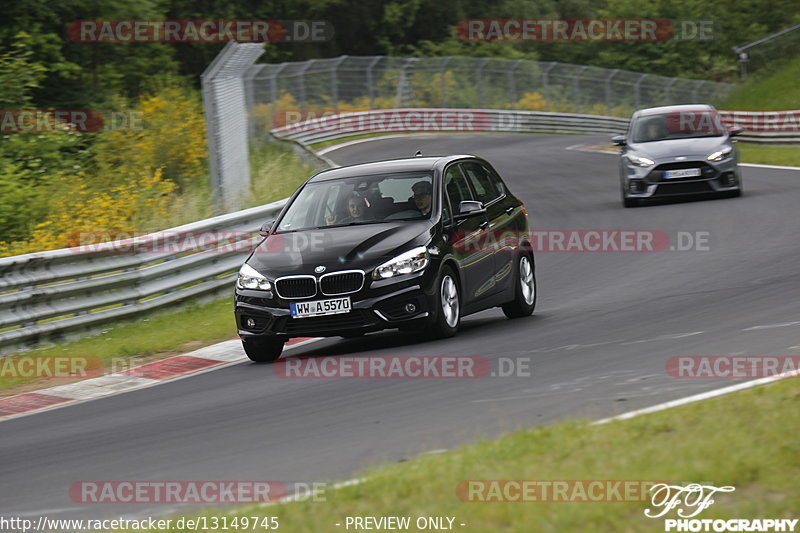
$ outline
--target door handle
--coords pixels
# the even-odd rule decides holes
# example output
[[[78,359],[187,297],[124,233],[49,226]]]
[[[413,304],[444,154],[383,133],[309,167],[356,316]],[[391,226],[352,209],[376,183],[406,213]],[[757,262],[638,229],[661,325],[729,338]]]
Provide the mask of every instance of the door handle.
[[[489,225],[489,222],[487,221],[483,221],[479,226],[479,227],[481,230],[485,230]]]
[[[515,207],[511,206],[505,209],[505,213],[509,215],[515,210]]]

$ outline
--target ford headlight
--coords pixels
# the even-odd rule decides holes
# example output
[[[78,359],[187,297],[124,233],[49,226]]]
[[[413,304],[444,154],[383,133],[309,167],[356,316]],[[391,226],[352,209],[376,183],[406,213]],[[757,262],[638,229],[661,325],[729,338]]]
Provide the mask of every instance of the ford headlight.
[[[420,271],[428,265],[429,261],[429,253],[426,247],[422,246],[408,251],[384,263],[375,269],[372,274],[373,279],[377,280],[390,278],[397,275],[408,274]]]
[[[727,146],[719,150],[714,152],[707,156],[707,160],[712,161],[720,161],[730,156],[733,150],[732,146]]]
[[[271,282],[253,268],[247,264],[244,264],[241,268],[238,275],[236,286],[241,289],[250,289],[270,291],[272,290]]]
[[[646,157],[638,156],[634,154],[629,152],[626,156],[630,162],[638,166],[643,167],[647,167],[652,166],[656,163],[654,161]]]

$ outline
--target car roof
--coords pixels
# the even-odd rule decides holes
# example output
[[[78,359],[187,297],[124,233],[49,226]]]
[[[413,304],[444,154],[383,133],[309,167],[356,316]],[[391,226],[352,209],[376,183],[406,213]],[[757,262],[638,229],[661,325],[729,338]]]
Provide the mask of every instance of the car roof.
[[[344,178],[378,174],[401,172],[430,171],[440,168],[449,163],[461,159],[469,158],[476,159],[474,155],[460,155],[434,156],[421,156],[363,163],[325,170],[312,177],[308,182],[318,182]]]
[[[713,111],[717,110],[714,107],[708,104],[686,104],[684,105],[676,105],[648,108],[637,110],[634,114],[634,116],[645,116],[678,111],[691,112]]]

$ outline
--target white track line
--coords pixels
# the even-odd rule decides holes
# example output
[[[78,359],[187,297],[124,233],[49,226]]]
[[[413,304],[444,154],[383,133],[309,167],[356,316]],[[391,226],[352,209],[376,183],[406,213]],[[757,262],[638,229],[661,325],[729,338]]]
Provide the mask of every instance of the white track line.
[[[421,138],[430,138],[438,136],[437,134],[420,132],[422,133],[395,134],[387,135],[383,135],[367,138],[348,141],[322,148],[318,150],[313,150],[319,155],[324,155],[330,152],[343,148],[367,142],[389,139],[400,138],[418,137]]]
[[[610,422],[630,419],[645,414],[649,414],[692,403],[759,386],[772,383],[787,378],[800,376],[800,371],[797,370],[773,376],[762,378],[699,394],[641,409],[632,411],[615,416],[594,421],[592,425],[604,424]]]
[[[791,170],[800,171],[800,167],[792,166],[769,165],[767,164],[742,163],[741,163],[739,163],[739,166],[751,167],[756,168],[762,168],[784,170]]]

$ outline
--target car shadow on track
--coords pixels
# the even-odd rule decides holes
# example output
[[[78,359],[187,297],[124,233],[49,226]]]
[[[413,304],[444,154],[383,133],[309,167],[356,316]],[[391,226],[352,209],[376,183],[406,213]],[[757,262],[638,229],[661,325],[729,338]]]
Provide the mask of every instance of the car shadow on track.
[[[484,313],[480,313],[462,321],[457,337],[446,339],[436,339],[422,333],[403,332],[395,330],[381,331],[350,339],[332,337],[328,339],[334,341],[318,347],[316,343],[294,350],[280,359],[284,360],[293,357],[318,357],[341,356],[399,348],[419,346],[427,352],[439,349],[446,350],[453,348],[447,344],[468,339],[478,340],[507,335],[519,335],[519,327],[531,328],[544,319],[544,315],[540,315],[510,320],[501,315],[480,316]]]

